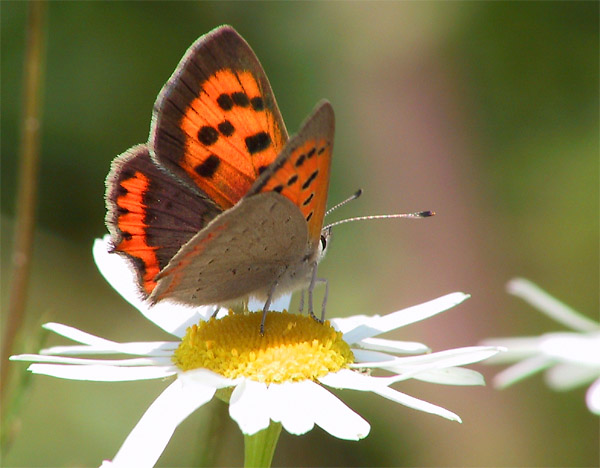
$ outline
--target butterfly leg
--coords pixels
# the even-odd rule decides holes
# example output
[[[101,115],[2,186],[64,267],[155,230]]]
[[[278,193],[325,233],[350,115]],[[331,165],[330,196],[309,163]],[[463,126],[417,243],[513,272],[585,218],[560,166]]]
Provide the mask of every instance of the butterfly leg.
[[[263,308],[263,313],[260,326],[260,335],[264,337],[264,330],[266,318],[267,313],[271,304],[274,293],[278,283],[276,280],[272,285],[269,291],[269,293],[267,299]]]
[[[303,288],[300,292],[299,309],[299,313],[302,314],[304,309],[304,290]]]
[[[318,278],[317,281],[325,284],[325,290],[323,299],[322,303],[321,320],[322,324],[325,320],[325,313],[328,294],[329,289],[328,280],[324,278]]]
[[[325,318],[325,310],[328,294],[328,281],[323,278],[317,278],[317,264],[315,263],[313,267],[311,281],[308,288],[308,307],[309,315],[315,320],[320,323],[323,323]],[[313,301],[313,292],[315,287],[317,283],[325,283],[325,292],[322,304],[321,318],[320,319],[314,314]]]

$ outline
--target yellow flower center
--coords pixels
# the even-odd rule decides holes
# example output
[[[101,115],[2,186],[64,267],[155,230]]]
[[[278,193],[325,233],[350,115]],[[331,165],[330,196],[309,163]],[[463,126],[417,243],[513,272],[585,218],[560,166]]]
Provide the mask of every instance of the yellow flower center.
[[[189,327],[173,358],[176,365],[184,371],[199,368],[207,368],[228,378],[244,377],[266,383],[280,383],[286,381],[314,380],[331,372],[336,372],[354,362],[354,357],[348,345],[342,338],[342,334],[333,329],[328,321],[321,325],[310,317],[285,312],[281,313],[269,313],[266,320],[265,333],[262,337],[259,331],[262,312],[246,314],[235,314],[231,313],[222,319],[214,319]]]

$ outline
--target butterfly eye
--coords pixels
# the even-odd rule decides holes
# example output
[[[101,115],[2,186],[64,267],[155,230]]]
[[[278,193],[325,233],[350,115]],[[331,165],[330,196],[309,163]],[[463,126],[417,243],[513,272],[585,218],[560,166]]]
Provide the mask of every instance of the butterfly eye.
[[[320,238],[321,246],[321,250],[324,251],[326,250],[327,244],[327,239],[325,235],[321,235]]]
[[[326,252],[329,239],[330,239],[331,234],[331,230],[332,229],[326,228],[321,231],[319,250],[319,258],[322,259]]]

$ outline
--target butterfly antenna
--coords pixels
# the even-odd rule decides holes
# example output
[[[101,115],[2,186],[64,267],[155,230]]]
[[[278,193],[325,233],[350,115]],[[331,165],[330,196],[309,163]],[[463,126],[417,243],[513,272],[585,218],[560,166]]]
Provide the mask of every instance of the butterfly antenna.
[[[337,204],[330,208],[326,211],[325,216],[326,216],[335,210],[348,203],[349,202],[354,200],[358,198],[362,195],[362,189],[358,189],[355,193],[343,201]]]
[[[435,212],[431,211],[420,211],[422,212],[408,213],[395,214],[381,215],[375,215],[356,217],[340,220],[327,225],[322,229],[324,230],[329,229],[335,226],[349,222],[366,220],[387,219],[403,218],[416,219],[430,217],[435,215]]]

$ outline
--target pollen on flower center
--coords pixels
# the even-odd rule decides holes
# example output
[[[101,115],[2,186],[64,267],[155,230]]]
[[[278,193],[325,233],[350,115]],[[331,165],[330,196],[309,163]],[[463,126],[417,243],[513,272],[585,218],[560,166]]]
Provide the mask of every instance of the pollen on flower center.
[[[309,317],[291,313],[271,313],[267,316],[264,336],[260,335],[259,328],[263,312],[246,314],[231,314],[221,319],[214,319],[189,327],[173,358],[176,365],[183,370],[206,368],[229,378],[245,377],[265,383],[280,383],[286,381],[298,381],[317,378],[346,367],[354,361],[354,357],[348,345],[342,338],[342,334],[333,329],[328,322],[321,324]]]

